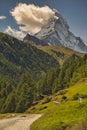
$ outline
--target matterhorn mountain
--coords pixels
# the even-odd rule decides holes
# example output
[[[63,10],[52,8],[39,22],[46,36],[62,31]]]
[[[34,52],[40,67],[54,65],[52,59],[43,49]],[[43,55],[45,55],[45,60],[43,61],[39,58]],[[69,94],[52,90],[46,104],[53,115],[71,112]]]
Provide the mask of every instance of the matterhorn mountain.
[[[48,45],[59,46],[63,46],[77,51],[86,53],[87,51],[87,46],[80,37],[76,37],[71,31],[70,33],[69,26],[66,21],[62,16],[57,10],[53,9],[53,10],[55,13],[55,17],[52,17],[47,24],[48,25],[43,26],[41,30],[37,34],[36,33],[34,37],[40,40],[40,45],[42,40],[42,45],[44,45],[44,43]],[[29,39],[28,37],[28,40],[25,36],[24,41],[30,40]],[[39,42],[38,43],[39,45]]]

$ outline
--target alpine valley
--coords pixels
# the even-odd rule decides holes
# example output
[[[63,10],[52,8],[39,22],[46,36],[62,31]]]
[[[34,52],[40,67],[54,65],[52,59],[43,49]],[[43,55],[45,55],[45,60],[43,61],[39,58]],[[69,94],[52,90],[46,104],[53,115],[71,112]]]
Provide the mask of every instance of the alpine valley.
[[[34,35],[27,34],[22,41],[15,38],[9,35],[4,33],[0,33],[0,114],[0,118],[6,118],[7,114],[12,116],[13,113],[18,114],[16,113],[35,114],[42,114],[42,117],[31,125],[31,130],[87,130],[87,46],[80,37],[76,37],[73,33],[69,31],[69,27],[66,21],[62,16],[57,10],[53,9],[55,13],[55,17],[52,17],[48,22],[39,32]],[[5,129],[0,129],[1,130]]]

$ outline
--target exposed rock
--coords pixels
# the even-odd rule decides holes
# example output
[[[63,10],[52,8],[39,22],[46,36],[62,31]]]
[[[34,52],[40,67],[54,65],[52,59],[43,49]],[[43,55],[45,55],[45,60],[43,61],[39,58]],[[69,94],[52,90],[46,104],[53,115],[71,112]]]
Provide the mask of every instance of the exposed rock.
[[[28,34],[24,37],[23,41],[26,43],[28,43],[32,45],[33,46],[39,45],[43,45],[43,46],[48,44],[45,43],[41,40],[32,35]]]

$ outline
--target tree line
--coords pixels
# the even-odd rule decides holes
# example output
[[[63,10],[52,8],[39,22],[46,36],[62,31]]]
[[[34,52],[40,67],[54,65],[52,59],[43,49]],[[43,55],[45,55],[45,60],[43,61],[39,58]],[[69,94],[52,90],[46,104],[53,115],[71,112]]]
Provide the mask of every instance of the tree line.
[[[0,78],[0,113],[18,112],[25,112],[28,108],[32,106],[33,102],[42,99],[44,96],[51,95],[62,89],[69,87],[77,82],[82,78],[83,78],[87,77],[87,54],[85,54],[83,58],[80,57],[74,54],[68,58],[64,63],[62,67],[60,66],[59,66],[55,68],[51,68],[48,72],[43,74],[42,78],[40,80],[36,81],[32,78],[32,73],[28,71],[25,72],[20,78],[20,80],[16,87],[15,87],[11,81],[6,79],[7,78],[1,77]]]

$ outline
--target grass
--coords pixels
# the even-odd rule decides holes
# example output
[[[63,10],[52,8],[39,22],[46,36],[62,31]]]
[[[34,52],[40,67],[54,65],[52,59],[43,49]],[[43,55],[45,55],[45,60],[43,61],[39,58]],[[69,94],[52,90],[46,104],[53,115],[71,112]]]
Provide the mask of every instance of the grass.
[[[55,106],[52,110],[48,111],[48,114],[46,111],[46,113],[43,117],[38,120],[31,126],[31,130],[52,130],[63,129],[64,127],[66,128],[70,125],[80,121],[86,118],[87,118],[87,100],[83,100],[85,101],[81,104],[80,104],[76,101],[70,101],[60,105],[61,106],[56,106],[55,104]]]
[[[9,114],[0,114],[0,119],[7,118],[9,117]]]
[[[67,96],[68,99],[72,99],[75,94],[87,95],[87,79],[83,79],[80,81],[75,85],[74,86],[67,89],[67,93],[64,95]]]
[[[23,113],[8,113],[4,114],[0,114],[0,119],[5,119],[15,117],[19,116],[24,117],[25,117],[29,114]]]
[[[4,114],[0,114],[0,119],[2,119],[6,118],[4,119],[14,117],[18,115],[16,114],[12,113],[14,114],[8,113]]]
[[[37,113],[44,113],[42,117],[31,125],[31,130],[73,130],[77,129],[75,130],[80,130],[80,128],[76,129],[78,125],[82,124],[83,120],[87,119],[87,98],[83,98],[82,101],[82,103],[79,103],[78,100],[73,100],[73,96],[78,93],[85,95],[87,94],[87,80],[85,79],[84,79],[78,83],[74,86],[71,87],[67,89],[66,93],[63,95],[59,95],[59,93],[58,93],[53,96],[54,99],[62,98],[62,96],[67,96],[67,100],[60,102],[60,104],[56,104],[52,102],[52,101],[45,104],[40,103],[33,107],[37,107],[35,108]],[[48,107],[42,110],[38,109],[39,108],[44,106],[46,106]],[[83,129],[81,128],[81,130],[85,130]],[[85,124],[84,122],[83,124]]]
[[[43,102],[47,99],[46,98],[40,101],[39,102],[37,105],[33,106],[26,111],[26,113],[33,113],[31,114],[35,113],[36,114],[45,113],[51,110],[52,109],[54,109],[55,105],[54,103],[50,101],[50,102],[45,103]]]

